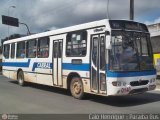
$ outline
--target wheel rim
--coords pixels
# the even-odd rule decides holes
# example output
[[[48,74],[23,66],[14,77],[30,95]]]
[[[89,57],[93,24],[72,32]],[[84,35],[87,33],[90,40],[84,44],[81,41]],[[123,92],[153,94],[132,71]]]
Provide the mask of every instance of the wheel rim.
[[[81,93],[82,87],[80,83],[79,82],[75,82],[73,85],[73,89],[72,87],[73,91],[73,93],[77,95],[79,95]]]

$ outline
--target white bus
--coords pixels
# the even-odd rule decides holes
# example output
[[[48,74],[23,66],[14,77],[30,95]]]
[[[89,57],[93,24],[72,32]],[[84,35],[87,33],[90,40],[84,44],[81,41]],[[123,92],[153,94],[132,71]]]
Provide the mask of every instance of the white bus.
[[[5,41],[3,45],[3,75],[14,80],[18,81],[19,85],[24,85],[25,82],[29,82],[58,87],[70,90],[73,97],[80,99],[87,93],[106,96],[115,96],[142,93],[156,88],[156,72],[153,63],[153,58],[152,49],[150,41],[150,35],[147,28],[144,24],[132,21],[122,20],[111,20],[106,19],[98,21],[83,24],[69,27],[32,35],[16,39]]]

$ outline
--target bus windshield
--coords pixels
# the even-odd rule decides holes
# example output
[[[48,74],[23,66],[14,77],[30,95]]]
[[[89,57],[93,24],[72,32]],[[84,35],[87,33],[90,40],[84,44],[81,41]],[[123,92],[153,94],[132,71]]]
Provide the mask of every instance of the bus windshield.
[[[150,42],[150,38],[148,33],[137,32],[120,30],[113,30],[111,40],[112,48],[110,52],[110,70],[117,71],[134,71],[149,70],[154,69],[153,64],[152,50]]]

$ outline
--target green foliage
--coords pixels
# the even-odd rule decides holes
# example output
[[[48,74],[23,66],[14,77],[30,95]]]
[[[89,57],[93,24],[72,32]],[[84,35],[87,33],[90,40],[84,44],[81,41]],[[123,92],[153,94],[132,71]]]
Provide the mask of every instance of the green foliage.
[[[11,39],[19,38],[25,35],[16,34],[12,34],[14,35],[10,35],[9,38],[7,37],[3,39],[1,39],[0,54],[2,53],[2,48],[3,42]]]
[[[1,40],[2,45],[4,41],[12,39],[19,38],[23,36],[19,34],[12,34],[14,35],[10,35],[9,38],[7,37]]]

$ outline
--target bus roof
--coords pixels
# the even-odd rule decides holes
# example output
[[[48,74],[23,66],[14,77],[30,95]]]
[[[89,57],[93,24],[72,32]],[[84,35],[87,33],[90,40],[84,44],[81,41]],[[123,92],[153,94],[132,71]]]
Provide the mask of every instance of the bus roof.
[[[17,42],[25,40],[33,39],[47,36],[51,36],[66,33],[75,31],[80,30],[92,28],[100,26],[104,26],[104,25],[106,26],[108,31],[112,30],[111,29],[109,23],[109,19],[103,19],[101,20],[95,21],[81,24],[68,27],[58,29],[45,32],[35,34],[19,38],[8,40],[3,43],[6,44],[14,42]],[[132,21],[130,20],[120,20],[123,21]],[[137,22],[135,21],[134,21],[132,22]],[[117,21],[119,21],[118,19]],[[139,23],[138,21],[137,23]]]
[[[9,40],[4,42],[4,44],[8,44],[9,43],[21,41],[31,39],[43,37],[47,36],[51,36],[59,34],[61,34],[74,31],[85,29],[93,28],[97,26],[101,26],[108,25],[108,28],[111,28],[109,26],[108,19],[104,19],[102,20],[96,21],[82,24],[78,25],[76,25],[68,27],[58,29],[45,32],[35,34],[19,38]],[[109,30],[111,29],[107,29]]]

